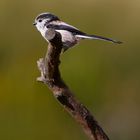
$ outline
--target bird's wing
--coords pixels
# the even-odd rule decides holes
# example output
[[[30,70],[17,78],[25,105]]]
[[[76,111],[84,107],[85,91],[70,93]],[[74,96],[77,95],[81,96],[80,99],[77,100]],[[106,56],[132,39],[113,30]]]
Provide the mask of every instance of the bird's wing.
[[[54,24],[51,24],[47,25],[47,28],[52,28],[56,30],[63,30],[70,31],[72,34],[77,35],[85,35],[85,33],[81,31],[80,31],[76,28],[67,24],[60,24],[58,25]]]
[[[74,27],[63,22],[62,21],[60,25],[60,23],[58,24],[51,24],[47,25],[46,24],[47,28],[52,28],[56,30],[65,30],[70,32],[74,35],[75,35],[80,38],[83,39],[87,39],[85,38],[90,39],[97,39],[101,40],[108,41],[119,44],[123,43],[121,41],[113,40],[113,39],[100,36],[94,35],[89,35],[81,31]]]

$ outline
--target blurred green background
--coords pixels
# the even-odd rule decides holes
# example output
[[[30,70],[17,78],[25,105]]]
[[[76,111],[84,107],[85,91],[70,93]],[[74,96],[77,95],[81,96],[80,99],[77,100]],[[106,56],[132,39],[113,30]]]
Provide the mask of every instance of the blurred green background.
[[[124,44],[118,45],[107,42],[94,40],[96,41],[83,40],[77,47],[70,50],[61,56],[61,70],[63,78],[74,92],[76,97],[89,108],[109,136],[113,140],[125,140],[140,139],[140,54],[140,19],[139,15],[140,11],[140,0],[85,0],[72,0],[68,1],[64,0],[39,0],[41,1],[27,0],[22,1],[16,0],[12,1],[8,0],[0,0],[0,34],[1,38],[0,45],[0,140],[52,140],[56,139],[63,140],[87,140],[87,138],[79,126],[59,104],[54,98],[52,94],[44,84],[36,82],[36,78],[40,75],[36,65],[37,59],[45,55],[47,47],[47,43],[32,25],[34,19],[38,14],[48,11],[54,13],[60,17],[65,21],[77,27],[86,32],[113,38],[124,41]]]

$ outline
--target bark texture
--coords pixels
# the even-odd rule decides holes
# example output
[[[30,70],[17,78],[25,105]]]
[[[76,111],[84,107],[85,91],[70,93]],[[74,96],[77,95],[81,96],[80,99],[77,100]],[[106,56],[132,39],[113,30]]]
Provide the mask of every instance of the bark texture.
[[[57,32],[54,32],[55,34],[54,38],[49,41],[48,49],[45,58],[41,58],[37,61],[38,67],[41,73],[41,75],[37,80],[42,82],[47,85],[52,92],[54,96],[58,101],[65,109],[66,111],[70,113],[73,118],[83,127],[83,129],[89,137],[92,140],[109,140],[108,136],[105,133],[101,127],[87,108],[77,100],[72,92],[64,82],[61,77],[60,71],[59,70],[60,60],[60,56],[62,49],[61,35]]]

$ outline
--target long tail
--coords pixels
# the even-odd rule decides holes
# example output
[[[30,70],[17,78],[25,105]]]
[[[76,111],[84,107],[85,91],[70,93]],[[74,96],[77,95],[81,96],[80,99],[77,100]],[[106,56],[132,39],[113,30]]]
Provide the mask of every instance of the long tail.
[[[100,36],[94,35],[90,35],[84,34],[86,35],[75,35],[78,37],[84,39],[98,39],[99,40],[108,41],[119,44],[124,43],[120,41],[118,41],[113,39]]]

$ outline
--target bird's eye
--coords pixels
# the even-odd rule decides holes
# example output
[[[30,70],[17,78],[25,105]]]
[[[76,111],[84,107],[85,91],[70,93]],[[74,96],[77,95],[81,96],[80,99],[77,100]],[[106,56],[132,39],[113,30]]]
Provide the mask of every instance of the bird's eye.
[[[42,22],[41,18],[39,21],[40,22]]]

